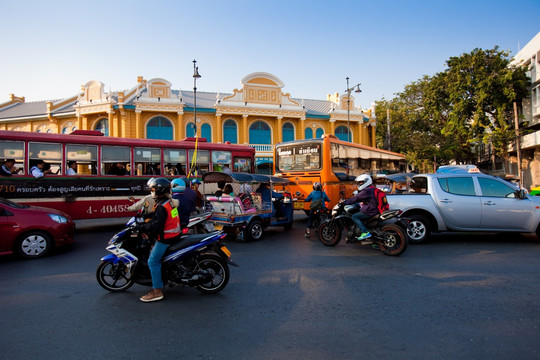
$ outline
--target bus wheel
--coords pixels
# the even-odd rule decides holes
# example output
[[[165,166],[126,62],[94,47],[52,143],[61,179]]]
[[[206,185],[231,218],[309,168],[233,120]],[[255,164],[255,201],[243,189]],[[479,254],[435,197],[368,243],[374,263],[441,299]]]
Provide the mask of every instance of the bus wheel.
[[[244,237],[246,241],[250,241],[251,240],[256,241],[261,239],[263,234],[263,226],[260,220],[254,219],[248,225],[243,231],[244,233]]]

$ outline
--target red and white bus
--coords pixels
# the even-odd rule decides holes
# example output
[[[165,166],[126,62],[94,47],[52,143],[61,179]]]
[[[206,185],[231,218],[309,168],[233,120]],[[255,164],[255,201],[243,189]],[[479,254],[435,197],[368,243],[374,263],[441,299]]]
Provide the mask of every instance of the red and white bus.
[[[245,145],[207,143],[205,139],[187,138],[180,141],[105,137],[100,131],[77,130],[70,135],[13,131],[0,131],[0,160],[14,159],[16,167],[20,169],[16,175],[0,177],[0,196],[21,203],[54,208],[70,214],[74,220],[132,216],[127,210],[131,203],[129,197],[141,198],[149,193],[146,184],[150,177],[166,177],[170,179],[183,175],[200,176],[205,172],[223,169],[227,167],[236,172],[253,172],[254,166],[255,149]],[[36,179],[31,172],[32,167],[42,159],[52,172]],[[70,168],[70,164],[76,174],[72,175]]]

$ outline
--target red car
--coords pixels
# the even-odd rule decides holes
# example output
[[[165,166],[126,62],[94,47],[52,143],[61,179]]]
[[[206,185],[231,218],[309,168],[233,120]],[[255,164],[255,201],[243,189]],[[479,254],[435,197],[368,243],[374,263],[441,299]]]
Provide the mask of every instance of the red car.
[[[38,258],[43,256],[49,252],[54,246],[58,246],[70,244],[74,242],[73,236],[75,228],[74,223],[70,216],[60,211],[48,208],[30,206],[22,204],[18,204],[4,198],[0,198],[0,240],[0,255],[15,253],[24,258]]]

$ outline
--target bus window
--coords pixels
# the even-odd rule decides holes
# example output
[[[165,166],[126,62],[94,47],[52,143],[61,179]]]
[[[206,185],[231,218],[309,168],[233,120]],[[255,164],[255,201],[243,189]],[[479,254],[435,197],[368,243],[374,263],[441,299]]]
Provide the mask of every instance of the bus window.
[[[234,172],[246,172],[251,173],[252,166],[251,159],[249,158],[235,158],[234,161]]]
[[[101,162],[102,160],[101,169],[101,173],[104,175],[130,175],[130,148],[123,146],[108,146],[104,145],[101,149]]]
[[[214,171],[219,171],[223,170],[226,166],[230,169],[232,168],[232,157],[231,152],[227,151],[220,151],[214,150],[216,151],[212,151],[212,162],[214,169]],[[216,169],[217,167],[221,168],[221,170]]]
[[[320,142],[306,142],[298,144],[282,146],[277,149],[276,160],[276,171],[282,172],[293,171],[312,171],[321,170],[322,159],[321,146]]]
[[[66,144],[66,163],[73,161],[77,161],[77,175],[97,175],[97,145],[86,145]]]
[[[20,141],[0,141],[0,161],[4,161],[8,159],[12,159],[16,161],[14,166],[21,170],[16,174],[21,175],[25,174],[24,159],[24,142]]]
[[[38,160],[42,160],[46,163],[50,165],[51,174],[59,174],[61,170],[62,160],[62,144],[45,143],[29,142],[29,166],[28,170],[35,166]]]
[[[161,158],[160,149],[156,148],[134,148],[134,161],[136,165],[135,175],[161,175]]]
[[[197,172],[197,175],[201,175],[205,173],[210,171],[210,152],[207,150],[202,150],[198,149],[197,152],[195,167],[195,171]],[[194,150],[190,149],[188,152],[188,159],[191,169],[192,163]]]
[[[164,149],[163,154],[164,162],[167,169],[168,175],[186,175],[186,171],[185,167],[187,162],[186,159],[186,151],[179,149]]]

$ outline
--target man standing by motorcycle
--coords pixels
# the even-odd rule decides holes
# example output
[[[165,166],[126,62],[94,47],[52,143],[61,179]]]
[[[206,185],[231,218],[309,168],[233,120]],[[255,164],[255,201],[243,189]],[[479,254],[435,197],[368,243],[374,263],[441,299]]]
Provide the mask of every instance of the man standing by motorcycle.
[[[350,205],[358,203],[360,204],[360,211],[351,216],[353,221],[362,234],[357,238],[359,241],[367,239],[372,236],[365,226],[362,220],[366,220],[379,213],[378,206],[378,202],[375,193],[371,176],[363,174],[356,178],[358,191],[356,195],[344,201],[344,205]]]
[[[153,210],[152,217],[149,222],[141,224],[141,231],[150,235],[156,241],[149,255],[148,264],[152,279],[152,285],[153,289],[147,294],[139,299],[144,302],[149,302],[158,301],[163,299],[163,284],[161,270],[161,260],[168,247],[181,232],[180,223],[178,213],[178,201],[171,198],[171,184],[166,178],[156,178],[150,180],[148,184],[154,199],[156,203]]]

